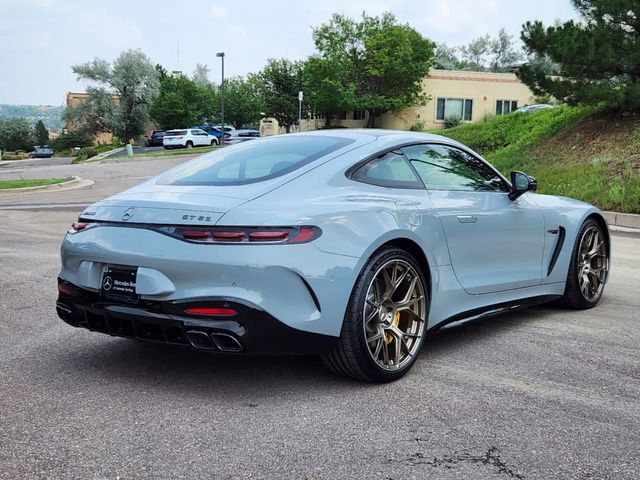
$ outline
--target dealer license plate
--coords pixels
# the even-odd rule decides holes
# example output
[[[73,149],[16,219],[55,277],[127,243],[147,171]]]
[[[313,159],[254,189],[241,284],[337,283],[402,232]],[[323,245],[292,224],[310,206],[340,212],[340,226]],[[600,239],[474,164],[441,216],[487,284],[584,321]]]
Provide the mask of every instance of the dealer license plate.
[[[130,303],[137,303],[140,296],[136,294],[136,285],[137,269],[128,269],[111,267],[107,267],[103,273],[100,294],[105,297],[124,301]]]

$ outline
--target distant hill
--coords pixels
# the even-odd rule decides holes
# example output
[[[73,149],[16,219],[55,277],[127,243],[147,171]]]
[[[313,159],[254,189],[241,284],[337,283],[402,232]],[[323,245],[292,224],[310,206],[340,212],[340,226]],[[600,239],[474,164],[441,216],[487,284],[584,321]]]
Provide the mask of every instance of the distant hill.
[[[26,119],[31,123],[35,124],[38,120],[42,120],[47,128],[54,131],[61,131],[64,126],[64,122],[60,118],[64,110],[64,106],[54,106],[14,105],[0,104],[0,117],[21,117]]]

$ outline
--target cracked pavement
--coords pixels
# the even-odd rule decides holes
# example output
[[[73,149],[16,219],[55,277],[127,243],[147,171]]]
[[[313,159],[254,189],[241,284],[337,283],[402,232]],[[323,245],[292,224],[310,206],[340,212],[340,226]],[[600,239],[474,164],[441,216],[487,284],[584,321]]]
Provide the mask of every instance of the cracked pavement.
[[[368,385],[331,376],[315,358],[218,357],[160,345],[144,344],[71,328],[56,317],[55,304],[60,242],[69,224],[76,219],[79,208],[38,209],[0,211],[0,479],[45,478],[119,479],[362,479],[636,479],[640,470],[640,264],[638,235],[613,233],[613,270],[601,304],[593,310],[578,312],[543,306],[457,328],[431,337],[412,371],[402,381],[384,385]],[[94,187],[65,192],[0,196],[0,204],[87,203],[185,159],[181,158],[84,166],[83,177],[97,180]],[[75,166],[53,165],[51,169],[71,170]]]

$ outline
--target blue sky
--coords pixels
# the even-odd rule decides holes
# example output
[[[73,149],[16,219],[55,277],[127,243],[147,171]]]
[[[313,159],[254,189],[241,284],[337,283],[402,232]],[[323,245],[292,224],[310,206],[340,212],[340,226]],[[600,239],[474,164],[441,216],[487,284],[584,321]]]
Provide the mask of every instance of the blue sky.
[[[198,62],[210,67],[212,80],[220,81],[220,61],[214,56],[217,51],[226,51],[225,75],[241,75],[261,69],[267,59],[273,57],[302,59],[314,51],[311,35],[312,28],[326,22],[335,11],[356,17],[364,10],[369,14],[379,14],[385,11],[392,11],[401,22],[410,24],[428,38],[451,46],[463,44],[485,33],[495,34],[503,26],[517,38],[522,24],[529,19],[538,19],[550,24],[557,18],[565,20],[576,16],[569,0],[399,0],[321,0],[317,1],[263,0],[181,2],[158,0],[113,0],[106,2],[66,0],[0,0],[0,103],[62,105],[67,91],[83,91],[86,85],[77,81],[70,67],[98,56],[112,61],[122,50],[139,47],[155,62],[162,64],[170,70],[179,69],[190,74]],[[175,55],[179,43],[179,66]]]

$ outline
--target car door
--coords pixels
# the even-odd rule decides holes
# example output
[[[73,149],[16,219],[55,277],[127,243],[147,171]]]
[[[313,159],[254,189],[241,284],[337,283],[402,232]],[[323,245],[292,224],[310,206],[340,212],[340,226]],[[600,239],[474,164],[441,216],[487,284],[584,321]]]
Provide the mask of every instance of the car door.
[[[192,129],[191,132],[193,136],[194,145],[198,146],[209,145],[209,142],[207,133],[202,130],[198,129]]]
[[[422,179],[435,210],[442,223],[454,272],[464,289],[471,294],[483,294],[538,285],[542,282],[542,261],[544,245],[544,220],[542,212],[525,194],[512,202],[508,197],[509,185],[496,171],[482,160],[462,149],[449,145],[432,143],[405,147],[403,151]]]

